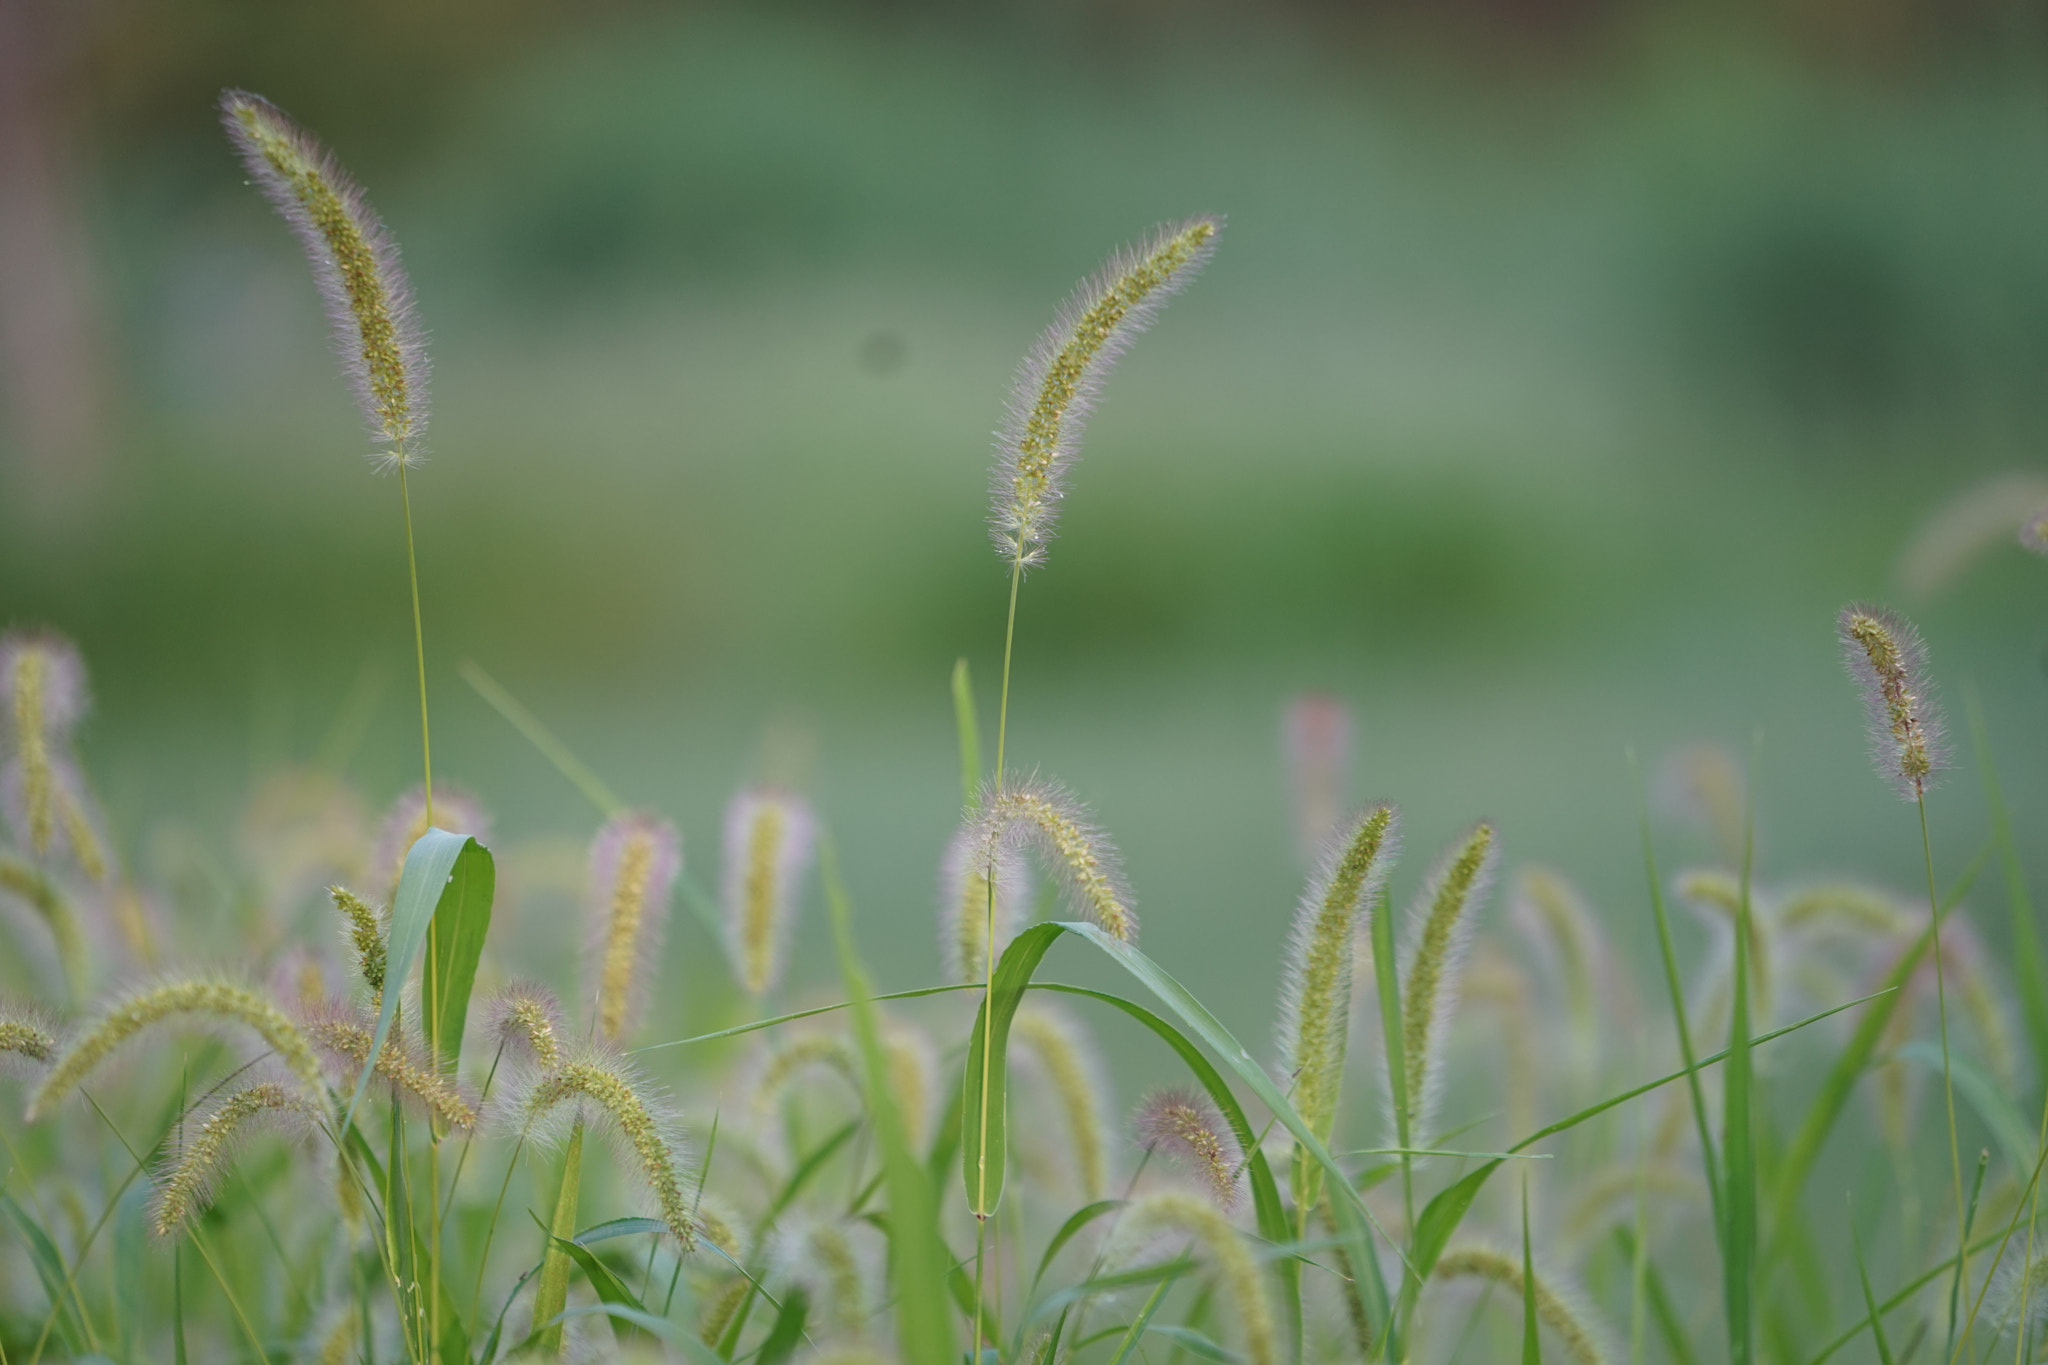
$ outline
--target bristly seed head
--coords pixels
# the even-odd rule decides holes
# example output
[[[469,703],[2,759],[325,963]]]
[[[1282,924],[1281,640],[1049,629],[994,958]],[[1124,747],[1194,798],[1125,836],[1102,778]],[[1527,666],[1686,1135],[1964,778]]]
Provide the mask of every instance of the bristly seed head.
[[[587,996],[594,1001],[596,1029],[602,1040],[615,1043],[624,1037],[657,969],[674,883],[682,868],[681,840],[673,824],[643,812],[625,812],[607,821],[591,844],[587,916],[589,932],[586,973]]]
[[[1026,1068],[1041,1071],[1058,1105],[1067,1132],[1072,1170],[1084,1199],[1091,1202],[1103,1197],[1109,1178],[1109,1134],[1105,1118],[1107,1086],[1102,1077],[1103,1068],[1091,1038],[1081,1024],[1064,1011],[1045,1004],[1027,1003],[1016,1012],[1012,1027],[1012,1043],[1023,1050],[1018,1059]]]
[[[35,1077],[55,1058],[59,1049],[58,1030],[54,1020],[38,1009],[0,1001],[0,1075]]]
[[[1572,1365],[1599,1365],[1608,1357],[1589,1314],[1539,1274],[1534,1277],[1532,1295],[1539,1320],[1557,1334]],[[1499,1286],[1510,1300],[1520,1299],[1524,1289],[1523,1261],[1486,1248],[1469,1246],[1451,1249],[1440,1258],[1432,1272],[1437,1280],[1480,1278]]]
[[[129,1038],[157,1024],[187,1015],[210,1022],[241,1025],[258,1035],[310,1095],[323,1094],[323,1072],[305,1033],[263,993],[230,981],[202,979],[172,982],[145,988],[117,1000],[59,1056],[29,1101],[27,1115],[31,1121],[44,1116]]]
[[[1238,1204],[1242,1171],[1241,1147],[1213,1103],[1205,1096],[1189,1089],[1161,1089],[1146,1098],[1135,1116],[1134,1125],[1140,1144],[1173,1158],[1201,1181],[1217,1206],[1228,1212]]]
[[[695,1249],[696,1232],[685,1175],[686,1161],[675,1121],[631,1064],[611,1051],[599,1047],[569,1059],[552,1071],[535,1069],[516,1077],[503,1093],[500,1123],[517,1136],[545,1139],[570,1115],[601,1121],[622,1148],[621,1155],[651,1193],[658,1214],[686,1253]]]
[[[1841,611],[1837,628],[1849,670],[1863,691],[1874,757],[1881,775],[1896,785],[1906,800],[1917,801],[1948,762],[1942,718],[1932,699],[1924,642],[1909,621],[1889,609],[1867,604],[1852,604]]]
[[[1483,822],[1458,839],[1441,856],[1409,910],[1409,935],[1401,990],[1403,1058],[1412,1138],[1424,1127],[1438,1097],[1443,1066],[1443,1043],[1455,1006],[1458,982],[1478,905],[1486,893],[1497,858],[1497,846],[1492,826]]]
[[[1213,1264],[1225,1298],[1237,1316],[1245,1342],[1245,1356],[1251,1365],[1276,1365],[1279,1356],[1278,1333],[1260,1269],[1243,1238],[1223,1213],[1200,1197],[1178,1190],[1161,1190],[1133,1201],[1121,1217],[1115,1240],[1126,1248],[1135,1248],[1163,1233],[1178,1232],[1198,1242]]]
[[[727,808],[724,827],[723,895],[727,949],[739,984],[752,995],[763,995],[778,985],[786,967],[799,887],[814,854],[813,821],[808,803],[791,792],[771,787],[754,787],[740,792]]]
[[[1116,253],[1069,298],[1018,369],[1003,429],[998,433],[992,492],[991,536],[1005,561],[1024,568],[1041,562],[1055,523],[1065,473],[1078,455],[1086,419],[1108,371],[1135,336],[1151,324],[1164,302],[1190,280],[1212,252],[1223,220],[1204,216],[1159,228],[1139,246]]]
[[[70,733],[88,706],[84,665],[75,645],[53,633],[14,631],[0,636],[0,775],[0,802],[19,840],[40,860],[66,849],[89,880],[102,883],[109,876],[108,857],[79,772],[70,755]]]
[[[485,1032],[517,1055],[528,1057],[542,1070],[554,1070],[563,1060],[564,1014],[558,998],[547,987],[530,981],[513,981],[490,997],[484,1008]]]
[[[1380,804],[1356,817],[1341,840],[1331,842],[1297,909],[1288,948],[1278,1027],[1283,1070],[1293,1078],[1293,1098],[1298,1111],[1320,1141],[1330,1138],[1337,1110],[1349,1031],[1352,973],[1360,927],[1378,896],[1398,847],[1398,814],[1392,805]],[[1297,1201],[1312,1209],[1320,1188],[1322,1168],[1302,1152],[1295,1163]]]
[[[398,1094],[414,1102],[451,1128],[469,1129],[476,1123],[476,1111],[416,1040],[394,1027],[388,1034],[374,1070],[378,1078],[394,1086]],[[350,1008],[322,1003],[307,1008],[302,1023],[305,1034],[336,1061],[332,1081],[337,1092],[350,1091],[369,1053],[376,1033],[372,1019]]]
[[[159,1237],[168,1237],[211,1203],[218,1185],[232,1166],[241,1145],[256,1124],[280,1125],[301,1139],[314,1133],[321,1117],[319,1107],[300,1093],[277,1081],[263,1081],[229,1091],[189,1112],[180,1126],[183,1142],[158,1168],[150,1218],[152,1229]]]
[[[47,927],[66,985],[74,1002],[81,1002],[87,992],[92,963],[85,929],[74,906],[55,881],[25,860],[0,853],[0,898],[16,900],[28,906]]]
[[[966,828],[974,833],[975,860],[984,870],[998,868],[1005,850],[1025,841],[1034,845],[1061,877],[1071,907],[1093,919],[1103,931],[1124,942],[1136,942],[1138,924],[1130,893],[1124,881],[1117,851],[1101,830],[1094,825],[1084,804],[1057,783],[1032,778],[1006,781],[992,780],[985,788],[977,811],[970,815]]]
[[[413,294],[396,244],[351,177],[325,147],[268,101],[244,91],[228,90],[220,100],[223,122],[251,176],[301,239],[329,311],[337,343],[373,438],[392,447],[378,457],[385,467],[408,467],[420,461],[427,414],[427,367],[424,339],[416,321]]]
[[[386,976],[386,945],[382,917],[362,899],[340,885],[329,887],[330,897],[343,916],[346,934],[360,974],[372,993],[373,1004],[380,1003]]]

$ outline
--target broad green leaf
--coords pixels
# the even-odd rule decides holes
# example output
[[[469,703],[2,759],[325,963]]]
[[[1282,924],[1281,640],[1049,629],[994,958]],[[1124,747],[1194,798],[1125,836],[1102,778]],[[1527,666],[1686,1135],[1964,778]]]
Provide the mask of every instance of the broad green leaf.
[[[993,975],[993,993],[981,1003],[969,1037],[969,1047],[963,1071],[960,1144],[962,1180],[969,1210],[986,1219],[999,1207],[1004,1187],[1006,1158],[1007,1041],[1014,1016],[1039,963],[1062,931],[1057,924],[1039,924],[1018,935],[1005,949]]]
[[[697,1338],[695,1334],[655,1314],[623,1304],[600,1301],[594,1304],[568,1309],[558,1314],[544,1326],[558,1331],[564,1322],[581,1317],[601,1315],[639,1327],[660,1340],[673,1351],[678,1352],[694,1365],[725,1365],[725,1361]],[[521,1356],[539,1341],[537,1332],[511,1349],[510,1356]]]
[[[474,980],[490,925],[495,886],[495,864],[489,851],[471,839],[462,844],[432,916],[420,997],[432,1046],[445,1073],[453,1075],[457,1068]]]
[[[59,1331],[74,1355],[86,1348],[90,1338],[73,1291],[66,1291],[69,1280],[59,1251],[46,1230],[11,1194],[0,1191],[0,1207],[7,1211],[29,1253],[31,1262],[52,1307],[59,1310]]]
[[[392,908],[387,951],[386,982],[372,1043],[341,1120],[341,1129],[348,1129],[363,1098],[395,1018],[406,977],[427,936],[432,918],[452,875],[458,857],[473,840],[432,827],[408,851]]]
[[[1108,1365],[1121,1365],[1129,1359],[1175,1281],[1170,1278],[1159,1284],[1148,1298],[1139,1315],[1130,1325]]]
[[[645,1312],[644,1306],[588,1248],[575,1240],[549,1236],[550,1248],[561,1251],[582,1270],[587,1280],[602,1302],[621,1305]],[[622,1340],[630,1335],[625,1320],[614,1319],[615,1335]]]
[[[786,1365],[805,1338],[808,1298],[801,1285],[791,1288],[777,1317],[760,1347],[756,1359],[757,1365]]]
[[[911,1148],[894,1099],[867,975],[856,954],[851,931],[851,905],[840,877],[835,850],[829,840],[821,840],[820,867],[842,974],[852,1006],[854,1029],[863,1065],[867,1106],[882,1159],[889,1196],[889,1248],[891,1279],[896,1291],[898,1347],[913,1365],[955,1365],[954,1336],[946,1304],[946,1277],[954,1258],[939,1233],[937,1192]]]

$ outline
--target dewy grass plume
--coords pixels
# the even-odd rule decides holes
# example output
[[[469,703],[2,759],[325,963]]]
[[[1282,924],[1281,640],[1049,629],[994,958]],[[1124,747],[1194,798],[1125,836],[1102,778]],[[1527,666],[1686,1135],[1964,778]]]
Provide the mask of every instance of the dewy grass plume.
[[[564,1018],[561,1004],[552,991],[532,981],[514,981],[487,999],[483,1013],[486,1035],[495,1038],[517,1057],[526,1057],[543,1070],[554,1070],[563,1060]]]
[[[751,994],[763,995],[775,988],[785,971],[799,884],[813,856],[813,823],[808,804],[792,793],[762,786],[741,792],[728,807],[724,827],[724,905],[727,949],[739,984]]]
[[[428,1058],[423,1048],[394,1028],[378,1056],[374,1073],[442,1122],[453,1128],[471,1128],[476,1120],[475,1110],[446,1076]],[[374,1023],[349,1009],[315,1008],[304,1022],[305,1033],[319,1047],[331,1054],[338,1063],[331,1078],[338,1092],[352,1086],[369,1055],[374,1037]]]
[[[29,907],[46,926],[67,988],[74,1002],[84,999],[91,973],[90,953],[83,926],[70,899],[50,877],[26,861],[0,853],[0,894],[18,900]]]
[[[642,812],[627,812],[609,819],[591,844],[588,917],[589,938],[586,994],[595,1002],[597,1036],[609,1042],[622,1040],[657,968],[673,887],[682,865],[680,838],[672,824]]]
[[[29,1077],[36,1075],[57,1055],[59,1046],[56,1024],[40,1010],[0,1001],[0,1073]]]
[[[80,869],[93,882],[106,880],[109,861],[88,809],[83,780],[70,756],[71,731],[88,707],[85,667],[74,645],[50,632],[12,631],[0,636],[0,750],[0,797],[18,837],[40,862],[60,851],[69,851]]]
[[[296,1024],[264,994],[230,980],[202,979],[169,982],[144,988],[116,1000],[56,1061],[28,1102],[29,1119],[42,1118],[131,1037],[160,1024],[190,1017],[210,1024],[241,1026],[256,1034],[310,1094],[323,1094],[323,1072],[310,1042]]]

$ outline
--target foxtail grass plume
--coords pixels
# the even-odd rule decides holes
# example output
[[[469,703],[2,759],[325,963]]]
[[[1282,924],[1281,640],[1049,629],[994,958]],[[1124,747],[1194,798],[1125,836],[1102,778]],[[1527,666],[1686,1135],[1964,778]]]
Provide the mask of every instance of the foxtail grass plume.
[[[1852,603],[1838,615],[1838,632],[1850,672],[1863,691],[1874,757],[1880,772],[1909,801],[1918,800],[1939,772],[1948,766],[1942,718],[1933,702],[1924,642],[1909,621],[1884,607]]]
[[[1835,933],[1858,939],[1894,937],[1915,933],[1925,917],[1904,906],[1899,898],[1885,891],[1849,882],[1828,882],[1801,887],[1787,892],[1778,908],[1777,920],[1783,932],[1815,935]]]
[[[1672,751],[1660,765],[1655,784],[1659,805],[1675,818],[1699,827],[1710,837],[1717,857],[1730,866],[1740,866],[1747,837],[1748,819],[1745,771],[1739,758],[1721,744],[1703,741],[1685,744]]]
[[[1526,1133],[1536,1126],[1537,1093],[1550,1079],[1540,1063],[1537,1044],[1553,1032],[1538,1019],[1529,975],[1522,965],[1491,942],[1482,940],[1463,976],[1461,996],[1469,1006],[1494,1016],[1498,1040],[1496,1052],[1504,1101],[1502,1108],[1509,1132]]]
[[[723,896],[727,949],[738,981],[751,995],[763,995],[777,987],[785,970],[800,885],[814,854],[814,827],[810,808],[802,798],[778,788],[758,787],[742,791],[728,806],[724,826]]]
[[[1134,1200],[1123,1214],[1115,1237],[1125,1247],[1137,1247],[1163,1234],[1180,1233],[1196,1242],[1214,1267],[1223,1297],[1235,1314],[1244,1340],[1244,1354],[1251,1365],[1277,1365],[1279,1349],[1274,1317],[1258,1264],[1235,1226],[1214,1204],[1194,1194],[1166,1189]]]
[[[388,1035],[375,1065],[375,1075],[445,1125],[465,1129],[475,1126],[476,1111],[417,1041],[394,1028]],[[374,1020],[348,1007],[320,1004],[309,1009],[302,1023],[305,1034],[334,1060],[330,1080],[337,1091],[350,1091],[369,1056],[375,1036]]]
[[[429,829],[425,788],[417,785],[401,795],[388,810],[381,822],[371,861],[371,875],[383,878],[386,905],[394,903],[405,860],[413,846]],[[487,842],[493,820],[476,797],[461,787],[443,780],[435,781],[433,796],[433,827]]]
[[[977,855],[980,845],[972,825],[958,831],[949,842],[941,865],[939,935],[941,959],[953,980],[980,981],[985,975],[989,950],[988,931],[991,908],[990,884],[993,880],[994,956],[999,957],[1017,931],[1027,911],[1030,888],[1026,865],[1018,850],[1006,844],[998,847],[991,864]]]
[[[1192,1090],[1173,1088],[1155,1092],[1142,1103],[1133,1121],[1139,1144],[1168,1157],[1201,1182],[1217,1206],[1227,1212],[1235,1208],[1239,1200],[1242,1170],[1242,1150],[1212,1101]]]
[[[1062,1164],[1073,1173],[1083,1198],[1090,1203],[1103,1197],[1109,1180],[1109,1129],[1105,1120],[1107,1088],[1098,1052],[1083,1026],[1065,1011],[1046,1004],[1028,1003],[1018,1009],[1011,1027],[1011,1041],[1022,1070],[1033,1070],[1042,1075],[1056,1105],[1065,1133],[1069,1162]]]
[[[1024,360],[1014,380],[1006,418],[998,436],[992,487],[991,535],[1005,562],[1023,569],[1041,563],[1054,528],[1066,474],[1079,453],[1085,422],[1107,373],[1132,340],[1152,323],[1163,303],[1190,280],[1212,252],[1222,219],[1204,216],[1159,228],[1139,246],[1116,253],[1068,299]]]
[[[70,755],[71,731],[89,706],[84,664],[74,645],[51,633],[16,631],[0,636],[0,737],[4,737],[4,764],[0,764],[0,796],[17,837],[40,861],[67,850],[82,872],[95,883],[107,879],[108,856],[86,796],[83,779]]]
[[[1608,1357],[1589,1312],[1539,1274],[1534,1277],[1533,1296],[1539,1321],[1557,1335],[1572,1365],[1601,1365]],[[1521,1260],[1487,1248],[1467,1246],[1450,1249],[1438,1261],[1432,1274],[1442,1282],[1474,1277],[1498,1286],[1509,1303],[1519,1301],[1524,1293],[1524,1272]]]
[[[324,1077],[320,1063],[305,1033],[263,993],[231,980],[200,978],[148,986],[117,999],[60,1054],[29,1101],[26,1113],[32,1121],[46,1115],[129,1039],[160,1024],[190,1018],[206,1024],[238,1026],[255,1033],[310,1095],[323,1094]]]
[[[1509,918],[1555,977],[1572,1026],[1574,1046],[1582,1063],[1590,1064],[1600,1052],[1599,1004],[1606,992],[1607,954],[1596,916],[1577,888],[1561,874],[1551,868],[1533,865],[1521,867],[1513,879]]]
[[[681,842],[673,824],[642,812],[625,812],[607,821],[592,842],[587,912],[586,993],[594,1002],[596,1032],[607,1043],[623,1039],[657,969],[673,888],[682,866]]]
[[[56,1056],[59,1050],[58,1031],[54,1020],[37,1008],[0,1001],[0,1075],[12,1075],[25,1078],[37,1076]]]
[[[427,364],[424,338],[416,320],[413,293],[396,244],[356,184],[327,149],[267,100],[241,90],[228,90],[220,100],[224,124],[251,176],[300,238],[329,311],[337,345],[373,439],[390,445],[378,458],[386,467],[409,466],[420,460],[427,417]]]
[[[1355,817],[1341,840],[1331,841],[1297,908],[1287,953],[1278,1024],[1282,1068],[1292,1082],[1295,1107],[1319,1141],[1327,1142],[1334,1127],[1344,1068],[1359,927],[1376,901],[1399,846],[1399,823],[1396,808],[1381,803]],[[1310,1210],[1320,1196],[1321,1166],[1298,1150],[1294,1170],[1298,1206]]]
[[[938,1118],[938,1052],[929,1035],[916,1026],[898,1018],[887,1021],[881,1035],[884,1069],[891,1095],[912,1148],[921,1152],[929,1141]]]
[[[0,898],[17,901],[29,909],[47,930],[67,989],[74,1002],[84,999],[92,969],[86,934],[73,903],[50,877],[26,861],[0,853]]]
[[[322,1117],[318,1105],[287,1084],[277,1081],[261,1081],[222,1093],[188,1113],[180,1126],[182,1141],[158,1167],[150,1213],[151,1228],[160,1237],[170,1236],[211,1204],[219,1186],[233,1166],[243,1143],[259,1128],[278,1128],[301,1140],[312,1138]]]
[[[386,944],[383,917],[362,899],[342,886],[329,887],[330,897],[342,916],[345,934],[359,974],[372,994],[373,1004],[380,1003],[386,980]]]
[[[1493,827],[1483,822],[1456,840],[1440,857],[1408,911],[1409,931],[1401,977],[1402,1043],[1411,1135],[1425,1128],[1439,1094],[1444,1066],[1443,1045],[1455,1008],[1459,979],[1479,906],[1490,883],[1498,852]]]
[[[1005,851],[1027,842],[1035,847],[1060,877],[1072,908],[1092,919],[1103,931],[1124,942],[1136,942],[1138,923],[1116,849],[1093,823],[1084,804],[1056,783],[1033,778],[1015,782],[990,781],[984,789],[978,811],[970,816],[967,828],[974,832],[975,860],[984,870],[997,867]]]
[[[569,1129],[573,1120],[601,1127],[618,1145],[622,1162],[648,1190],[656,1213],[686,1253],[695,1249],[696,1231],[684,1172],[687,1168],[676,1119],[630,1062],[610,1050],[599,1046],[572,1057],[553,1070],[527,1069],[504,1090],[501,1123],[516,1136],[546,1141]]]
[[[563,1061],[564,1015],[558,998],[546,987],[530,981],[513,981],[492,995],[486,1002],[483,1013],[486,1035],[495,1038],[516,1060],[527,1059],[542,1070],[553,1070]]]
[[[2048,477],[2033,471],[2008,470],[1990,475],[1958,492],[1923,521],[1897,559],[1893,579],[1909,599],[1922,602],[1948,587],[1990,547],[2011,544],[2016,532],[2024,537],[2027,527],[2048,509]]]
[[[799,1217],[780,1228],[770,1255],[778,1278],[803,1286],[810,1300],[812,1329],[832,1339],[860,1336],[871,1313],[868,1266],[877,1263],[876,1249],[857,1244],[855,1227],[841,1221]],[[864,1223],[859,1230],[871,1233]]]
[[[1352,750],[1353,724],[1349,709],[1335,697],[1309,692],[1290,700],[1283,717],[1283,741],[1294,808],[1295,826],[1301,850],[1308,859],[1316,860],[1336,833],[1344,810]]]

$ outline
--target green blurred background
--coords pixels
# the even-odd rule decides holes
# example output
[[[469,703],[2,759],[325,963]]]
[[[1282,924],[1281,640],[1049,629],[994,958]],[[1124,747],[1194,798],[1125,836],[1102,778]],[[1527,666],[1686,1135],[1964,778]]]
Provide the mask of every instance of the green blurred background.
[[[935,861],[960,807],[947,673],[969,657],[991,729],[1006,577],[983,532],[989,442],[1015,362],[1078,277],[1154,222],[1206,210],[1230,217],[1217,260],[1123,364],[1097,414],[1048,565],[1025,584],[1011,753],[1083,793],[1125,848],[1152,950],[1245,1034],[1263,1038],[1298,875],[1278,736],[1284,701],[1305,688],[1336,693],[1357,713],[1356,793],[1406,805],[1411,887],[1427,852],[1480,814],[1499,821],[1510,858],[1554,862],[1582,881],[1626,943],[1647,932],[1628,746],[1648,765],[1694,738],[1758,749],[1759,872],[1852,871],[1911,890],[1922,874],[1914,817],[1870,772],[1831,617],[1851,597],[1894,599],[1923,621],[1950,707],[1979,692],[2024,833],[2048,821],[2048,569],[1999,536],[1934,594],[1908,595],[1896,567],[1915,530],[1948,499],[1998,471],[2048,469],[2048,46],[2029,6],[1804,0],[1770,7],[1471,0],[1453,4],[550,5],[534,1],[9,4],[0,34],[4,415],[0,468],[0,619],[51,623],[82,642],[99,695],[84,747],[121,845],[145,870],[170,842],[227,849],[253,775],[325,753],[381,804],[414,778],[416,735],[397,484],[373,474],[298,247],[242,177],[213,120],[222,85],[259,90],[319,131],[354,170],[403,244],[433,343],[432,459],[414,483],[440,773],[482,793],[507,848],[589,832],[596,813],[456,677],[464,658],[486,666],[626,795],[677,817],[698,879],[715,883],[719,807],[774,751],[814,750],[811,785],[847,861],[867,950],[890,987],[931,979]],[[1931,805],[1937,860],[1952,873],[1982,839],[1979,775],[1969,762]],[[711,951],[694,928],[673,936],[679,967]],[[810,932],[798,973],[819,980],[827,953]],[[1673,864],[1704,846],[1666,827]]]

